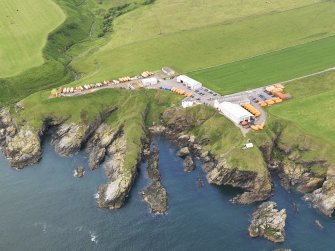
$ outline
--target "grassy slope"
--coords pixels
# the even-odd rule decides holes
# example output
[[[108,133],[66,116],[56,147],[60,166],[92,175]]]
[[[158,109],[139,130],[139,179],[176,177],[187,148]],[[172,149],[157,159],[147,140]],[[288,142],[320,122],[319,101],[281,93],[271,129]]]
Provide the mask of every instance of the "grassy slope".
[[[15,75],[29,68],[43,64],[42,50],[45,45],[48,33],[57,27],[65,20],[65,16],[61,9],[51,0],[44,1],[40,0],[27,0],[23,1],[19,0],[1,0],[0,5],[0,77],[6,77]]]
[[[102,21],[107,9],[117,4],[132,2],[136,0],[103,1],[105,4],[98,4],[98,1],[94,0],[81,1],[77,0],[54,0],[61,7],[67,18],[64,23],[60,26],[48,36],[47,43],[43,50],[44,62],[41,66],[35,67],[25,71],[15,76],[6,78],[0,78],[0,106],[6,104],[15,102],[37,91],[47,89],[65,84],[74,80],[74,73],[69,65],[72,58],[96,43],[103,44],[106,39],[97,39],[97,35],[102,31]],[[92,34],[90,32],[92,24],[94,28]],[[85,46],[77,46],[83,44]],[[2,15],[0,19],[4,18]]]
[[[127,29],[123,25],[130,25],[128,19],[141,11],[142,15],[150,15],[150,10],[139,9],[121,18],[119,26],[115,25],[116,33],[108,44],[96,52],[91,52],[87,55],[83,54],[75,60],[73,65],[79,72],[83,72],[86,76],[81,82],[114,77],[131,74],[147,69],[158,69],[162,66],[169,65],[181,72],[186,72],[243,59],[271,51],[309,42],[331,35],[335,34],[333,23],[335,19],[335,2],[324,2],[283,12],[273,13],[252,18],[247,18],[240,21],[226,24],[212,25],[195,29],[190,29],[183,32],[170,33],[161,36],[157,35],[153,38],[145,40],[134,31],[138,41],[114,48],[126,40],[132,40],[132,33],[124,34],[120,31]],[[163,3],[159,0],[152,8]],[[208,10],[208,15],[210,15],[210,7]],[[170,17],[172,23],[176,22]],[[122,35],[117,35],[119,30]]]
[[[306,75],[326,69],[335,66],[335,59],[333,55],[335,54],[335,36],[333,36],[316,41],[270,53],[256,57],[204,70],[196,71],[189,74],[191,76],[206,84],[209,87],[223,94],[228,94],[258,87]]]

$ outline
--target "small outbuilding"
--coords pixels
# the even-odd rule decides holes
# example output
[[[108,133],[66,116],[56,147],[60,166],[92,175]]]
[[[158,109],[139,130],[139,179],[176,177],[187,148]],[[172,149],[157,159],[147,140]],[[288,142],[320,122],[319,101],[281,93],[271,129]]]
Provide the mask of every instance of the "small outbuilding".
[[[201,88],[202,86],[203,85],[199,82],[185,75],[181,75],[177,77],[177,82],[185,84],[187,87],[193,90],[196,90]]]
[[[150,78],[146,78],[141,80],[144,87],[145,87],[157,84],[158,83],[158,79],[157,78],[153,78],[154,77]]]
[[[214,103],[215,108],[216,108],[221,112],[222,112],[224,116],[225,116],[229,119],[236,124],[240,124],[241,122],[246,121],[250,122],[251,119],[254,118],[254,115],[249,112],[240,106],[240,105],[229,102],[224,102],[220,103],[216,100]]]

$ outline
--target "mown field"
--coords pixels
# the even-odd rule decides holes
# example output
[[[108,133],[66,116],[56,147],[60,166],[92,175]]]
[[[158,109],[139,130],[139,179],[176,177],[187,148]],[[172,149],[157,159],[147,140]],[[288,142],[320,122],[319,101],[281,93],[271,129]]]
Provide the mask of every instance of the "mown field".
[[[242,91],[278,82],[287,80],[303,76],[330,68],[335,67],[335,36],[330,37],[281,50],[252,58],[203,70],[192,72],[188,74],[219,93],[226,94]]]
[[[65,20],[65,16],[61,8],[51,0],[24,0],[1,0],[0,5],[0,78],[11,76],[15,75],[27,69],[41,65],[44,61],[42,53],[42,50],[47,41],[47,35]]]
[[[298,6],[293,6],[289,9],[278,11],[271,9],[266,12],[266,6],[272,5],[264,3],[258,6],[259,12],[247,13],[243,11],[234,18],[222,11],[220,16],[214,8],[221,9],[215,5],[208,4],[208,8],[199,8],[199,12],[205,12],[200,15],[194,10],[189,13],[194,13],[194,23],[183,17],[186,9],[180,8],[175,8],[173,13],[171,6],[165,21],[165,14],[160,10],[160,6],[164,7],[167,1],[158,1],[151,6],[138,9],[121,17],[115,22],[113,35],[108,43],[101,48],[81,54],[74,61],[72,65],[83,77],[79,82],[89,82],[99,79],[112,78],[124,75],[130,75],[147,69],[152,70],[159,69],[163,66],[168,65],[183,73],[233,62],[294,46],[303,44],[334,35],[335,31],[334,23],[335,19],[335,2],[330,1],[311,4],[306,1],[307,6],[302,6],[303,2],[298,2]],[[318,69],[320,65],[310,67],[306,72]],[[283,6],[289,6],[288,2],[282,2]],[[237,8],[235,3],[230,6]],[[186,3],[195,1],[181,1]],[[281,72],[277,73],[281,78]]]

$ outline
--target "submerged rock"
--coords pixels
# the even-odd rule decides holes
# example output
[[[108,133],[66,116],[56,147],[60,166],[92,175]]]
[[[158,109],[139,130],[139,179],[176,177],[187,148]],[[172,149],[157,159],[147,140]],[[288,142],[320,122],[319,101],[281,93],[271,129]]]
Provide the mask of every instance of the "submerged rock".
[[[192,172],[195,168],[195,163],[192,157],[193,156],[188,155],[187,157],[186,155],[186,159],[185,157],[183,164],[185,173],[186,172]]]
[[[83,167],[77,167],[74,171],[74,176],[78,178],[82,178],[84,176],[85,172]]]
[[[313,205],[313,206],[317,208],[324,214],[329,217],[331,217],[334,211],[335,207],[335,183],[334,178],[329,178],[323,183],[322,187],[316,190],[312,193],[307,194],[303,197],[306,201],[310,201]]]
[[[269,240],[273,242],[284,242],[285,238],[285,224],[287,215],[285,209],[278,211],[276,202],[265,202],[258,206],[256,210],[253,212],[252,217],[251,225],[249,227],[249,235],[254,238],[257,237],[262,236]]]

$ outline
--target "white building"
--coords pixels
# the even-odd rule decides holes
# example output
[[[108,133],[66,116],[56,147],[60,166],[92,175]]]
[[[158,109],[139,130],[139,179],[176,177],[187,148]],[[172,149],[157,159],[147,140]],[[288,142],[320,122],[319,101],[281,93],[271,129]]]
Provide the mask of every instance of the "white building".
[[[183,100],[182,103],[182,107],[185,108],[190,107],[194,105],[194,101],[190,100]]]
[[[177,82],[181,83],[186,84],[186,86],[193,90],[196,90],[201,88],[202,86],[203,85],[199,82],[189,77],[184,75],[181,75],[177,77]]]
[[[240,106],[240,105],[229,102],[225,102],[219,103],[216,99],[213,106],[225,115],[225,116],[236,124],[239,124],[240,122],[247,121],[251,122],[249,121],[255,116],[249,112]]]
[[[151,78],[146,78],[141,80],[142,83],[144,87],[154,85],[158,83],[158,79],[157,78],[153,78],[153,77]]]

